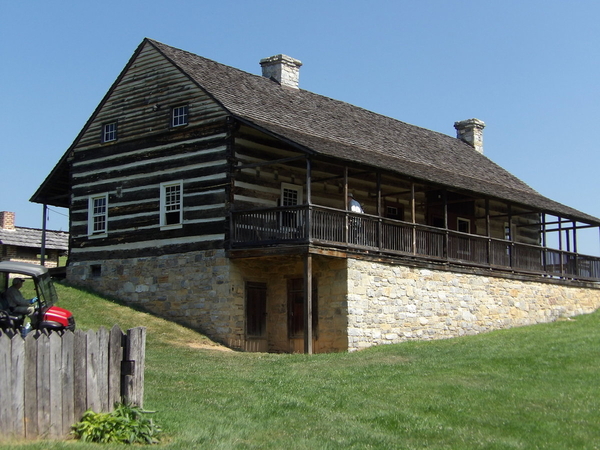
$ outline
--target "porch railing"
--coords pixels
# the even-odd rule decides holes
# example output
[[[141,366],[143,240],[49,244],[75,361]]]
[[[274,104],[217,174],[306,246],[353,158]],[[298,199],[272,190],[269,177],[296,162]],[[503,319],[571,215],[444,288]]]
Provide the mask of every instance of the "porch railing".
[[[270,245],[282,243],[311,243],[376,252],[392,255],[401,255],[527,273],[533,273],[547,276],[600,282],[600,258],[566,251],[454,231],[445,229],[323,207],[305,206],[283,207],[232,212],[231,231],[233,248]]]

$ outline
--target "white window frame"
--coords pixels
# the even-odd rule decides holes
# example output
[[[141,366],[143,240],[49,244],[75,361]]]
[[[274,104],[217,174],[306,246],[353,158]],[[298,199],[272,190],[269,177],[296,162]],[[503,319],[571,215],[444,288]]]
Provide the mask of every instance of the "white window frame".
[[[171,114],[171,127],[175,128],[176,127],[188,125],[189,121],[189,108],[187,104],[185,105],[180,105],[173,108]]]
[[[103,124],[102,129],[102,141],[103,143],[112,142],[117,140],[117,121]]]
[[[458,243],[459,247],[457,250],[457,256],[467,258],[471,255],[471,242],[468,238],[462,237],[458,237]],[[471,220],[463,217],[457,217],[456,222],[456,228],[459,232],[471,234]],[[461,223],[467,225],[467,231],[460,231]]]
[[[99,194],[90,196],[88,200],[88,236],[93,237],[103,237],[107,235],[108,225],[108,193]],[[103,200],[104,204],[102,208],[95,202]],[[104,224],[100,229],[96,226],[100,223]]]
[[[463,231],[461,232],[471,234],[471,220],[463,217],[457,217],[457,230],[460,231],[460,227],[461,223],[463,223],[467,225],[467,232]]]
[[[168,229],[181,228],[183,224],[183,180],[166,182],[160,184],[160,225],[161,229]],[[179,187],[179,195],[178,202],[174,204],[170,196],[169,189],[173,187]],[[178,222],[174,223],[168,223],[167,216],[168,213],[173,213],[175,212],[179,212]],[[173,208],[178,205],[178,210]]]
[[[301,205],[303,201],[303,186],[287,183],[281,183],[281,195],[280,206],[290,206]],[[284,193],[286,189],[297,192],[297,202],[293,205],[288,205],[284,204],[284,197],[285,199]]]
[[[303,186],[287,183],[281,183],[281,189],[280,206],[284,207],[287,206],[292,206],[301,205],[303,202]],[[291,212],[283,212],[280,216],[280,227],[283,229],[294,229],[300,225],[301,225],[301,215],[296,211]],[[296,203],[292,204],[284,204],[286,190],[296,192]]]

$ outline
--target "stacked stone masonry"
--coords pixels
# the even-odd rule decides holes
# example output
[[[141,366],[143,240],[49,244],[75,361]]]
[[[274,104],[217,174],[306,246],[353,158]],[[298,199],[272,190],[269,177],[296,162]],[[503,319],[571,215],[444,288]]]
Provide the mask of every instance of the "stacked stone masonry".
[[[408,340],[441,339],[511,327],[553,321],[559,318],[592,312],[600,306],[600,287],[524,280],[513,277],[495,277],[353,259],[313,257],[313,275],[318,291],[318,323],[314,348],[316,352],[353,351],[376,345],[396,343]],[[250,351],[299,352],[303,350],[303,339],[290,339],[288,335],[287,281],[303,275],[303,256],[231,260],[227,258],[224,250],[208,250],[178,255],[79,263],[69,266],[67,276],[71,283],[87,287],[136,305],[165,318],[199,329],[210,337],[231,347]],[[248,281],[265,283],[267,287],[267,331],[264,339],[248,338],[245,333],[245,286]]]
[[[509,277],[495,277],[370,262],[358,260],[348,260],[348,330],[349,350],[356,350],[376,345],[394,343],[414,339],[422,340],[448,338],[523,325],[550,322],[560,318],[594,312],[600,305],[600,289],[596,287],[580,287],[557,283],[519,280]]]

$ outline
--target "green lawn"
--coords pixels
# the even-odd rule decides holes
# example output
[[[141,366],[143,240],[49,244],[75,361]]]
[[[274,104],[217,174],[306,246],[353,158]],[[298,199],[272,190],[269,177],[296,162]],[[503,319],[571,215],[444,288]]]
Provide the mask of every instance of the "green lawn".
[[[553,323],[434,342],[415,342],[379,347],[351,354],[295,355],[254,354],[225,351],[198,333],[72,288],[59,285],[60,305],[74,311],[79,328],[111,327],[115,322],[124,328],[142,325],[148,327],[145,408],[158,411],[154,416],[165,430],[164,443],[154,448],[177,449],[348,449],[600,449],[600,400],[598,396],[600,360],[600,315],[596,313]],[[71,442],[12,443],[3,447],[14,449],[102,449],[123,447],[86,444]]]

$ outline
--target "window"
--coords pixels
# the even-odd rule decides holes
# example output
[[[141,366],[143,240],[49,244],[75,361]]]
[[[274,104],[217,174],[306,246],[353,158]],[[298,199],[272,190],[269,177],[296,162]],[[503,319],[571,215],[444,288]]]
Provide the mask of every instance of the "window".
[[[457,231],[464,233],[470,233],[471,223],[470,219],[460,218],[461,217],[457,218]]]
[[[92,277],[97,278],[102,276],[102,266],[100,265],[91,265],[90,268],[90,272]]]
[[[471,238],[464,236],[452,236],[452,243],[451,248],[448,252],[452,253],[454,248],[454,257],[461,259],[465,259],[470,260],[472,255],[471,254]],[[465,218],[457,217],[456,226],[458,232],[463,233],[470,234],[471,230],[471,221]]]
[[[508,222],[504,222],[504,239],[507,240],[512,240],[513,234],[511,228],[511,227]]]
[[[188,105],[180,106],[172,108],[172,117],[171,126],[176,127],[186,125],[188,124]]]
[[[88,235],[93,236],[106,234],[107,230],[108,200],[108,194],[102,194],[100,195],[89,197],[88,212]]]
[[[281,206],[296,206],[302,204],[302,187],[300,186],[286,183],[282,183],[281,188],[281,198],[280,202]],[[300,224],[301,218],[296,208],[290,208],[292,209],[282,211],[280,221],[282,227],[295,228]]]
[[[182,181],[161,184],[160,215],[160,227],[168,227],[181,226],[182,222]]]
[[[302,200],[302,191],[300,186],[284,183],[282,183],[281,204],[283,206],[293,206],[301,204]]]
[[[102,140],[102,142],[107,142],[116,141],[117,139],[117,123],[115,122],[111,122],[113,123],[108,123],[103,125]]]
[[[404,220],[404,206],[399,203],[390,201],[386,201],[385,206],[385,217],[396,220]]]

